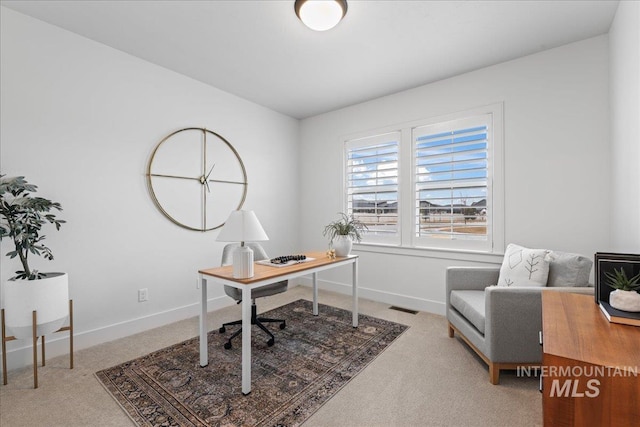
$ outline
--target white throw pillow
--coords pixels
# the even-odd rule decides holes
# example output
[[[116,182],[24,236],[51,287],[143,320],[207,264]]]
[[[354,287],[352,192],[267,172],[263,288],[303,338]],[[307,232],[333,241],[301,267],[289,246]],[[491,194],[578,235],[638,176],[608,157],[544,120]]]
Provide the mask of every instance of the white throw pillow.
[[[525,287],[545,287],[547,283],[550,259],[548,250],[542,249],[531,249],[510,243],[506,249],[499,275],[498,286]]]

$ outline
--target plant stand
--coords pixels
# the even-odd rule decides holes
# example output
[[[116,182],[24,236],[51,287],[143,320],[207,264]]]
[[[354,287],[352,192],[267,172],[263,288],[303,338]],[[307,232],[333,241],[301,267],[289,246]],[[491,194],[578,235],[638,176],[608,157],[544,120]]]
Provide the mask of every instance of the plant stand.
[[[13,336],[6,336],[5,317],[5,309],[1,309],[2,351],[3,384],[7,386],[8,380],[7,381],[6,347],[6,342],[17,339]],[[33,361],[34,389],[38,388],[37,367],[37,346],[38,342],[37,331],[37,312],[35,309],[32,314],[33,346]],[[69,326],[62,327],[55,332],[69,331],[70,345],[70,369],[73,369],[73,300],[69,300]],[[45,366],[45,336],[41,335],[42,366]]]

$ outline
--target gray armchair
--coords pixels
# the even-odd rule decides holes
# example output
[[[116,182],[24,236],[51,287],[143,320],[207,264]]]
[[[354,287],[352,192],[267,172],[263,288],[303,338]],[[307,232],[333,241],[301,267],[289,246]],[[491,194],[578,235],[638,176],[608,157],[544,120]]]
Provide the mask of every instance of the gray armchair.
[[[584,293],[593,295],[593,287],[497,287],[500,267],[449,267],[446,274],[446,312],[449,336],[453,337],[456,332],[478,355],[489,367],[489,377],[492,384],[499,384],[500,370],[515,369],[519,366],[539,366],[543,357],[539,340],[539,332],[542,328],[541,291],[548,291]]]
[[[251,296],[252,300],[251,313],[251,324],[257,326],[267,334],[271,338],[267,341],[268,346],[273,346],[275,342],[275,337],[264,325],[264,323],[280,323],[279,328],[283,330],[286,326],[286,321],[283,319],[274,319],[257,316],[256,299],[284,292],[288,290],[288,281],[283,281],[268,285],[252,290]],[[233,252],[241,245],[236,243],[226,245],[223,250],[221,266],[232,265]],[[245,243],[245,245],[251,248],[254,253],[254,261],[264,260],[269,258],[262,246],[257,243]],[[242,301],[242,292],[240,289],[226,285],[224,287],[225,293],[239,303]],[[242,333],[242,327],[232,334],[224,345],[225,349],[231,349],[231,340]],[[218,333],[225,333],[227,326],[243,324],[241,319],[233,322],[224,323]]]

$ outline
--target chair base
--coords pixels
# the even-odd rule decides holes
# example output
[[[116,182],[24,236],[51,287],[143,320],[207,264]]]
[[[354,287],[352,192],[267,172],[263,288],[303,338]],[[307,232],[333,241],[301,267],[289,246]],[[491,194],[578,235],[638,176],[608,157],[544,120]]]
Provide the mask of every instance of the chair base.
[[[465,336],[454,326],[448,321],[448,337],[453,338],[456,332],[460,337],[489,367],[489,380],[492,385],[499,385],[500,370],[517,370],[518,368],[529,367],[540,367],[541,363],[531,362],[519,362],[513,363],[497,362],[493,362],[487,357]]]
[[[251,324],[256,325],[271,338],[266,342],[269,347],[273,346],[275,342],[275,337],[266,327],[263,323],[280,323],[279,327],[281,330],[286,328],[286,321],[282,319],[276,319],[261,317],[257,317],[257,308],[254,300],[251,307]],[[224,349],[231,349],[232,347],[231,340],[242,333],[242,327],[232,334],[224,345]],[[242,325],[242,320],[239,320],[231,322],[225,323],[219,329],[219,333],[226,333],[226,326],[238,325]]]

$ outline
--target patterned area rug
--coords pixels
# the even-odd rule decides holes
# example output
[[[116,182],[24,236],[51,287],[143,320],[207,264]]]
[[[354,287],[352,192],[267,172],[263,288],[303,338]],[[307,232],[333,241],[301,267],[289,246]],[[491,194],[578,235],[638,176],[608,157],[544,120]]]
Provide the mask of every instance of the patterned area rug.
[[[235,338],[232,350],[222,348],[226,337],[236,329],[229,328],[225,334],[219,334],[216,330],[209,333],[209,365],[203,368],[199,366],[199,341],[196,337],[142,357],[96,373],[97,377],[138,426],[294,426],[302,423],[362,370],[409,327],[404,325],[359,314],[359,328],[352,328],[352,316],[350,311],[320,304],[319,316],[312,316],[312,302],[299,300],[265,313],[265,317],[286,319],[286,329],[281,330],[272,323],[276,342],[271,348],[266,345],[266,335],[254,327],[252,335],[252,391],[247,397],[241,394],[241,338]]]

